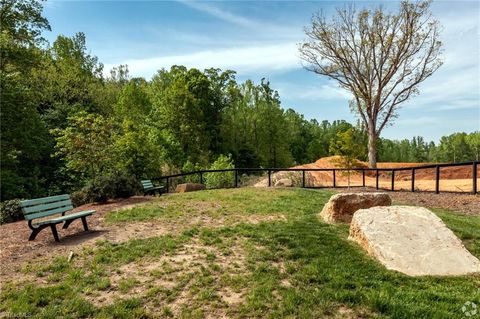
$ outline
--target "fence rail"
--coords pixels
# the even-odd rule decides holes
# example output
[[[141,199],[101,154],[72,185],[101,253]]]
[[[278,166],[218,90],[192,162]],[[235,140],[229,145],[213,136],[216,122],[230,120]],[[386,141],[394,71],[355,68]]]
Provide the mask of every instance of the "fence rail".
[[[239,174],[253,172],[267,173],[268,177],[268,187],[272,186],[272,174],[279,172],[302,172],[302,182],[301,184],[303,188],[327,188],[346,187],[338,185],[337,172],[343,172],[348,171],[361,173],[361,186],[350,186],[353,187],[366,187],[366,172],[375,172],[375,189],[382,190],[396,191],[395,186],[395,180],[396,172],[411,171],[411,179],[410,192],[418,191],[416,188],[416,175],[420,170],[435,169],[435,184],[434,191],[436,194],[440,193],[440,182],[442,179],[441,168],[464,167],[472,166],[471,175],[472,184],[471,191],[462,191],[460,192],[478,194],[478,181],[479,176],[478,171],[480,161],[473,162],[420,165],[416,166],[395,168],[354,168],[350,169],[344,168],[241,168],[210,170],[199,170],[191,172],[175,174],[152,179],[156,181],[165,182],[167,193],[172,185],[170,182],[176,178],[184,178],[190,176],[197,176],[200,183],[204,184],[204,174],[215,173],[224,173],[233,172],[234,177],[230,187],[239,187]],[[332,172],[332,186],[311,186],[306,184],[306,172]],[[381,172],[385,172],[390,174],[390,182],[391,184],[389,188],[381,188],[379,182]]]

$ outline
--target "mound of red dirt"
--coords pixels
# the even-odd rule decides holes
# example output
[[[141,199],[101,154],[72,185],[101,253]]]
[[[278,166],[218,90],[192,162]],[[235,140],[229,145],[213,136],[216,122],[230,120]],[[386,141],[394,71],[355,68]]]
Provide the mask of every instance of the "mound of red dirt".
[[[472,166],[460,166],[458,167],[448,167],[440,169],[440,179],[444,181],[441,186],[442,190],[463,191],[467,191],[471,190]],[[319,187],[333,186],[333,171],[320,171],[316,172],[307,172],[306,175],[307,180],[306,185]],[[325,169],[342,168],[338,156],[323,157],[313,163],[299,165],[292,168],[302,168]],[[378,162],[377,167],[383,169],[396,168],[408,168],[428,165],[433,163],[415,163],[393,162]],[[426,168],[415,170],[415,181],[431,181],[435,180],[436,172],[435,168]],[[409,169],[402,171],[395,171],[395,180],[399,187],[408,188],[410,184],[412,171]],[[380,171],[379,176],[381,187],[389,187],[391,179],[391,172],[387,171]],[[363,177],[361,171],[352,171],[350,174],[351,185],[361,186]],[[272,180],[274,181],[280,178],[289,178],[290,173],[292,180],[302,178],[291,172],[278,172],[272,175]],[[335,176],[336,184],[346,186],[348,177],[346,173],[337,171]],[[365,174],[367,185],[375,184],[376,171],[366,171]],[[430,185],[425,185],[419,182],[420,190],[434,190],[434,184]],[[368,163],[357,160],[355,168],[368,168]],[[267,186],[269,180],[265,179],[254,185],[260,187]]]

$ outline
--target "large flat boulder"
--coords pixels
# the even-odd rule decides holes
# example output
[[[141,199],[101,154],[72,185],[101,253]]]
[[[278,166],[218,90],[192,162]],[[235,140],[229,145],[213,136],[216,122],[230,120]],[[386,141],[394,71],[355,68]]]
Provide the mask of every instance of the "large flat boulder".
[[[194,183],[185,183],[183,184],[178,184],[175,190],[175,192],[179,193],[190,192],[195,191],[207,189],[206,188],[204,184]]]
[[[391,206],[387,207],[375,207],[359,210],[354,215],[350,227],[349,239],[356,242],[371,255],[381,262],[386,268],[398,271],[411,276],[434,275],[442,276],[447,275],[459,275],[480,272],[480,261],[465,248],[459,238],[444,224],[440,218],[426,208],[407,206]]]
[[[353,215],[357,210],[378,206],[391,206],[391,199],[389,195],[385,193],[340,193],[332,196],[322,210],[320,216],[323,220],[329,223],[334,223],[339,222],[350,223]]]

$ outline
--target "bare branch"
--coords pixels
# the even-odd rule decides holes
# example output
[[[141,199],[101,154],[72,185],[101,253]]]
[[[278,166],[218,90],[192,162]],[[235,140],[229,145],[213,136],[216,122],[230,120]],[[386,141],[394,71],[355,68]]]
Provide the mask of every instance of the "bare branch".
[[[361,119],[370,133],[377,137],[388,123],[397,116],[397,111],[401,104],[419,93],[419,84],[432,75],[441,65],[441,43],[439,39],[439,25],[430,12],[431,0],[414,2],[402,1],[399,10],[396,14],[387,12],[381,7],[374,10],[357,10],[351,5],[337,11],[337,15],[328,23],[324,15],[318,14],[313,17],[311,27],[305,30],[308,39],[299,46],[300,56],[306,63],[305,68],[318,74],[326,76],[338,82],[341,87],[350,91],[354,97],[351,103],[351,108]]]

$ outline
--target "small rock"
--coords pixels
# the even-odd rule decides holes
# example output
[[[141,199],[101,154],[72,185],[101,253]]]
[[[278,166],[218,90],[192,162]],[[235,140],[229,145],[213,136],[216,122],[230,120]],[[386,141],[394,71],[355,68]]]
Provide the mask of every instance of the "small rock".
[[[70,251],[69,254],[68,258],[68,262],[72,262],[70,261],[72,260],[74,256],[74,252],[72,251]]]
[[[177,185],[175,192],[179,193],[190,192],[195,191],[202,190],[206,189],[205,185],[197,183],[183,183],[185,184],[181,184]]]
[[[292,187],[293,185],[293,183],[291,179],[287,178],[283,178],[276,181],[274,186],[277,187]]]
[[[348,223],[352,220],[352,217],[355,212],[360,209],[364,209],[376,206],[391,206],[391,199],[389,195],[385,193],[340,193],[332,196],[322,210],[320,216],[325,221],[329,223],[341,222]]]

